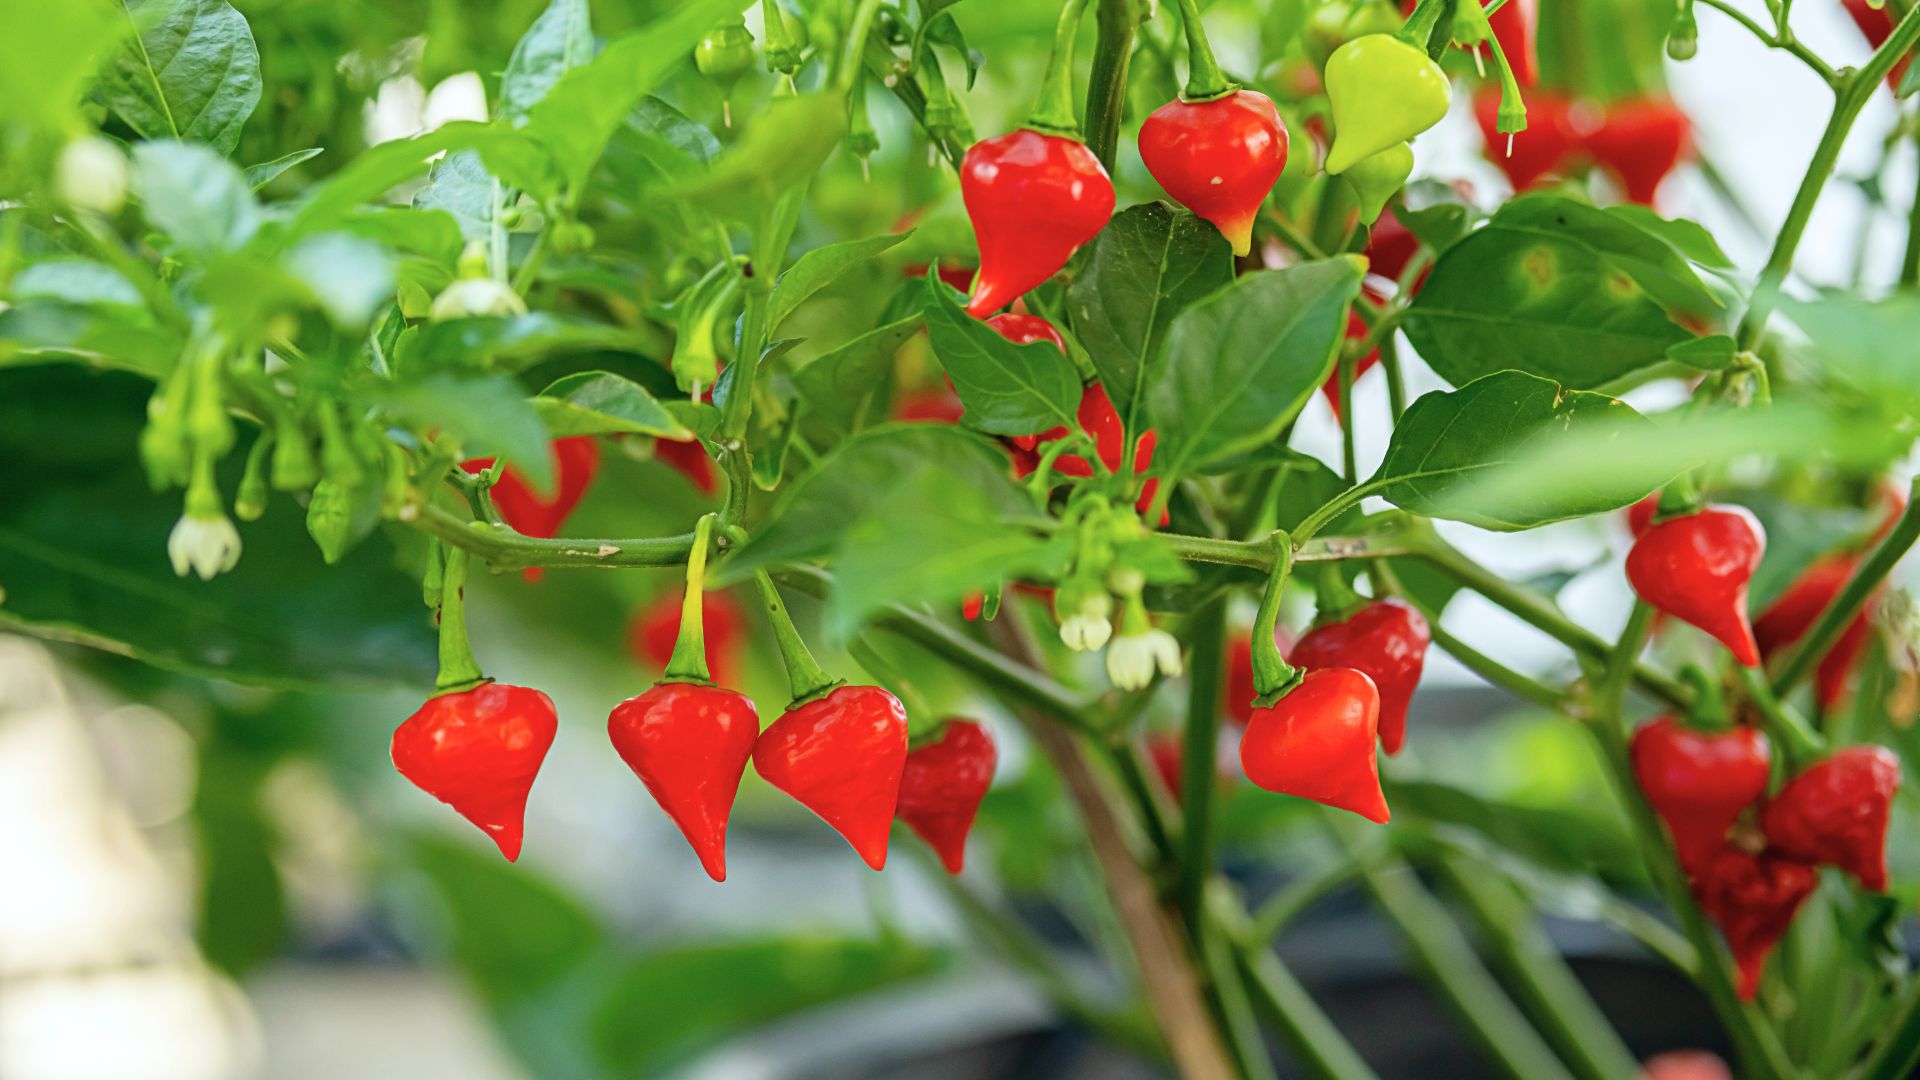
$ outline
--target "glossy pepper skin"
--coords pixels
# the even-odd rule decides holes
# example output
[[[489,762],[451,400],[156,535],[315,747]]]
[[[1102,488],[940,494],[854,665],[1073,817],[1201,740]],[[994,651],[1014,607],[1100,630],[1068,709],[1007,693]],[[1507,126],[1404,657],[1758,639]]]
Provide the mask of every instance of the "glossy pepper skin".
[[[1220,230],[1238,256],[1249,254],[1254,218],[1286,165],[1289,139],[1286,128],[1268,96],[1243,88],[1212,100],[1191,102],[1176,99],[1155,110],[1141,125],[1137,145],[1147,169],[1171,197]]]
[[[1736,507],[1712,506],[1693,513],[1650,524],[1633,545],[1626,562],[1627,577],[1639,597],[1658,610],[1701,629],[1724,643],[1742,665],[1758,666],[1761,655],[1747,616],[1747,587],[1764,551],[1764,532],[1748,512]]]
[[[1855,877],[1865,889],[1884,892],[1888,885],[1885,852],[1890,807],[1902,781],[1899,759],[1888,750],[1874,745],[1844,748],[1793,778],[1767,806],[1761,824],[1770,844],[1780,852],[1802,860],[1832,865]]]
[[[815,700],[791,708],[759,735],[752,754],[753,765],[764,779],[811,810],[842,835],[873,870],[885,867],[890,826],[895,814],[909,742],[905,709],[891,693],[874,686],[842,686]]]
[[[1637,730],[1629,746],[1632,768],[1640,788],[1671,834],[1681,866],[1693,875],[1727,842],[1727,834],[1744,810],[1765,798],[1769,779],[1770,745],[1765,735],[1752,727],[1736,727],[1713,733],[1692,729],[1671,717],[1661,717]]]
[[[964,157],[960,171],[963,198],[978,241],[981,265],[966,310],[980,318],[1009,304],[1059,271],[1079,246],[1092,239],[1109,221],[1116,201],[1113,186],[1103,166],[1084,144],[1066,137],[1022,129],[977,142]]]
[[[1372,601],[1344,619],[1320,624],[1304,635],[1287,657],[1292,664],[1311,670],[1350,668],[1367,676],[1376,688],[1379,700],[1378,735],[1382,749],[1389,755],[1397,754],[1404,745],[1408,705],[1420,678],[1430,640],[1429,624],[1419,612],[1395,597]]]
[[[993,778],[997,762],[997,748],[988,728],[972,720],[949,720],[940,738],[908,752],[900,784],[897,815],[935,851],[947,871],[956,876],[964,870],[965,841]]]
[[[1391,816],[1379,783],[1375,746],[1380,708],[1380,695],[1367,675],[1349,668],[1331,668],[1308,672],[1300,683],[1268,708],[1255,708],[1240,745],[1241,764],[1250,782],[1266,790],[1309,799],[1385,824]]]
[[[1754,633],[1763,658],[1769,659],[1804,636],[1841,591],[1857,564],[1857,558],[1847,555],[1832,555],[1817,560],[1754,621]],[[1816,699],[1822,709],[1832,710],[1845,702],[1851,677],[1872,631],[1866,610],[1860,611],[1817,664],[1814,683]]]
[[[727,822],[741,779],[759,734],[759,714],[750,698],[719,686],[665,681],[614,707],[608,719],[608,735],[615,749],[681,831],[714,882],[726,879],[725,849]]]
[[[491,491],[492,500],[506,524],[525,536],[545,539],[555,537],[564,523],[584,497],[599,469],[601,450],[592,436],[573,436],[554,440],[550,446],[555,480],[553,493],[545,498],[531,486],[523,475],[510,466],[504,469]],[[461,468],[470,474],[478,474],[493,466],[496,459],[490,457],[462,461]],[[523,576],[529,581],[538,580],[541,575],[539,567],[525,569]]]
[[[490,837],[508,861],[516,861],[522,846],[525,808],[529,792],[557,732],[557,717],[551,698],[537,690],[487,681],[468,690],[434,696],[394,731],[390,751],[395,768],[417,787],[452,807]]]
[[[724,685],[736,685],[741,647],[745,637],[746,618],[738,602],[729,593],[708,591],[702,597],[702,626],[708,661],[715,682]],[[670,662],[678,636],[681,613],[681,599],[669,591],[661,593],[636,613],[629,625],[629,651],[635,660],[649,669],[664,671]]]
[[[1600,127],[1586,138],[1585,145],[1599,164],[1617,176],[1630,202],[1653,207],[1660,183],[1675,169],[1691,147],[1691,124],[1685,113],[1672,101],[1663,99],[1634,99],[1607,104]]]
[[[1754,854],[1730,845],[1724,845],[1706,858],[1693,879],[1693,894],[1704,912],[1719,926],[1736,961],[1738,997],[1751,1001],[1757,993],[1768,955],[1788,929],[1799,908],[1818,885],[1817,872],[1804,863],[1769,852]]]
[[[1450,85],[1443,70],[1422,50],[1387,34],[1372,34],[1353,39],[1336,50],[1326,64],[1325,83],[1333,112],[1335,139],[1324,166],[1329,174],[1341,174],[1363,159],[1407,141],[1430,128],[1446,115],[1450,101]]]
[[[1362,159],[1347,170],[1343,176],[1352,187],[1359,201],[1361,223],[1370,226],[1378,221],[1392,197],[1402,189],[1411,175],[1416,162],[1410,144],[1399,143]]]

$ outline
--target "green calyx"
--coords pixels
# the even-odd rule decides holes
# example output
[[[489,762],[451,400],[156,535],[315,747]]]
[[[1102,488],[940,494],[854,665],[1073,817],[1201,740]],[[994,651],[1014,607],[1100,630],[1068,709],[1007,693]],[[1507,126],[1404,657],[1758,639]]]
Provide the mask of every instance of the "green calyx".
[[[1697,664],[1688,664],[1680,671],[1681,679],[1693,690],[1691,704],[1686,717],[1686,726],[1703,732],[1714,733],[1730,730],[1734,725],[1728,712],[1721,684]]]
[[[704,637],[704,583],[708,551],[717,514],[708,513],[697,520],[686,570],[685,588],[676,642],[661,682],[712,684]]]
[[[769,71],[792,78],[802,65],[802,53],[807,44],[805,25],[772,0],[763,0],[762,5],[765,62]]]
[[[1196,103],[1219,99],[1236,91],[1239,87],[1226,79],[1211,50],[1195,0],[1178,0],[1183,26],[1189,49],[1189,70],[1187,83],[1180,96],[1183,101]]]
[[[1353,189],[1360,203],[1360,216],[1363,223],[1370,226],[1376,222],[1393,196],[1402,189],[1411,175],[1415,162],[1411,146],[1406,143],[1400,143],[1362,159],[1341,176]]]
[[[1325,81],[1333,112],[1335,139],[1325,165],[1328,174],[1340,175],[1368,157],[1410,140],[1442,120],[1450,106],[1450,84],[1444,72],[1424,51],[1400,37],[1376,34],[1354,39],[1339,48],[1327,62]]]

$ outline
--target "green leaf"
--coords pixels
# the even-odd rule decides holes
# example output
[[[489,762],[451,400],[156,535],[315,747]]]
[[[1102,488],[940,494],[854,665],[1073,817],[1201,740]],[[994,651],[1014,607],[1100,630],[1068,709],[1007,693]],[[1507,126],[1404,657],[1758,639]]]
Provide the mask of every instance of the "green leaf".
[[[1554,441],[1578,438],[1587,451],[1604,461],[1614,444],[1652,436],[1656,428],[1623,402],[1602,394],[1567,390],[1550,381],[1517,370],[1489,375],[1455,391],[1431,393],[1416,399],[1397,426],[1380,469],[1370,481],[1393,504],[1424,515],[1452,519],[1494,530],[1518,530],[1624,507],[1647,495],[1657,484],[1641,482],[1628,473],[1609,483],[1605,475],[1529,490],[1527,498],[1501,497],[1499,491],[1470,485],[1482,473],[1521,463],[1552,449]]]
[[[1145,390],[1157,374],[1148,369],[1159,359],[1159,348],[1171,323],[1185,308],[1233,282],[1231,247],[1212,225],[1187,212],[1157,202],[1131,207],[1116,215],[1092,242],[1084,268],[1068,288],[1067,303],[1076,337],[1087,351],[1127,430],[1138,430],[1137,422]]]
[[[450,215],[458,225],[462,240],[466,242],[485,241],[489,238],[498,207],[499,189],[497,180],[487,169],[479,154],[470,149],[448,155],[433,165],[429,183],[414,195],[412,206],[417,209],[442,211]]]
[[[200,873],[197,936],[207,960],[228,974],[242,975],[279,956],[284,948],[288,922],[285,893],[276,859],[279,847],[277,831],[262,810],[264,784],[276,759],[266,754],[236,747],[226,740],[202,739],[196,770],[193,815]]]
[[[58,301],[81,306],[103,305],[145,311],[145,301],[137,287],[116,269],[92,260],[77,258],[60,258],[33,264],[20,271],[11,284],[11,297],[15,304],[37,299]]]
[[[709,211],[739,220],[748,220],[779,195],[808,180],[842,139],[846,124],[845,97],[833,92],[813,92],[771,99],[766,106],[746,122],[737,141],[715,160],[709,172],[691,177],[662,194],[663,198],[684,199]]]
[[[296,213],[289,229],[296,234],[333,228],[358,206],[382,199],[390,190],[423,174],[434,157],[444,153],[450,156],[464,150],[475,151],[502,181],[536,192],[552,178],[541,175],[547,163],[544,149],[523,131],[472,122],[455,122],[413,138],[388,141],[367,149],[313,189]]]
[[[689,440],[693,434],[642,386],[618,375],[603,371],[582,372],[559,379],[545,388],[532,403],[553,438],[570,436],[624,433],[648,435],[679,441]]]
[[[1920,403],[1920,355],[1912,346],[1920,336],[1920,298],[1908,292],[1897,292],[1878,302],[1838,293],[1825,294],[1812,301],[1783,296],[1779,308],[1808,336],[1810,348],[1823,374],[1836,376],[1897,414],[1911,414]]]
[[[1724,369],[1732,364],[1738,352],[1737,343],[1728,335],[1711,335],[1706,337],[1686,339],[1668,348],[1666,355],[1668,359],[1700,371],[1715,371]]]
[[[1466,235],[1477,219],[1476,211],[1452,185],[1429,179],[1421,179],[1408,184],[1401,204],[1393,212],[1398,221],[1424,245],[1436,252],[1442,252]]]
[[[1907,69],[1901,79],[1895,91],[1896,98],[1906,98],[1920,90],[1920,64],[1909,63]]]
[[[529,111],[525,128],[549,148],[566,182],[576,189],[583,186],[609,140],[637,103],[657,88],[675,68],[683,63],[700,39],[717,24],[740,13],[750,0],[688,0],[657,19],[611,41],[596,59],[567,71]]]
[[[79,106],[84,96],[83,84],[98,70],[102,56],[117,45],[120,36],[132,27],[107,4],[15,2],[6,6],[4,32],[0,34],[0,119],[18,120],[41,131],[66,137],[83,125]]]
[[[1735,266],[1704,227],[1690,220],[1662,218],[1651,208],[1635,204],[1620,204],[1606,208],[1606,213],[1625,220],[1662,240],[1689,261],[1712,270],[1732,271]]]
[[[1357,257],[1339,257],[1278,270],[1250,274],[1181,312],[1166,333],[1159,369],[1145,387],[1147,413],[1160,435],[1155,471],[1174,478],[1273,440],[1326,379],[1345,330],[1348,309],[1359,290],[1363,269]]]
[[[259,55],[246,19],[225,0],[141,0],[129,3],[130,15],[139,30],[104,73],[99,86],[109,106],[136,132],[147,139],[169,138],[207,143],[223,155],[231,153],[262,94]]]
[[[418,834],[408,845],[413,861],[435,886],[440,900],[438,925],[446,948],[480,993],[494,1007],[515,1004],[560,983],[595,954],[609,947],[603,929],[587,906],[544,879],[476,847]]]
[[[769,304],[768,329],[773,331],[808,298],[850,269],[902,242],[910,234],[910,230],[826,245],[804,253],[778,279]]]
[[[51,359],[78,359],[101,366],[120,367],[157,376],[173,368],[183,344],[174,332],[155,326],[147,314],[113,306],[85,306],[41,300],[0,311],[0,366],[43,363]]]
[[[254,195],[238,167],[202,145],[165,140],[138,143],[133,149],[131,186],[148,221],[186,249],[202,255],[237,250],[256,232],[262,217]]]
[[[1404,326],[1414,346],[1441,378],[1460,386],[1495,371],[1520,369],[1574,388],[1593,388],[1663,359],[1667,348],[1691,336],[1668,316],[1668,307],[1702,310],[1718,304],[1674,250],[1637,227],[1605,212],[1557,196],[1526,196],[1507,204],[1488,225],[1445,250],[1407,313]]]
[[[330,570],[306,536],[300,509],[289,497],[275,497],[263,519],[239,526],[244,548],[236,569],[209,582],[174,576],[165,547],[182,508],[179,492],[153,493],[133,463],[153,384],[130,374],[56,366],[0,369],[0,459],[8,463],[9,487],[0,509],[0,624],[40,636],[98,647],[164,668],[251,684],[306,688],[431,682],[436,668],[434,634],[418,598],[418,582],[395,568],[395,549],[378,534]],[[245,445],[222,463],[220,488],[234,490]]]
[[[1018,435],[1038,433],[1057,426],[1075,426],[1082,387],[1077,369],[1050,341],[1016,345],[960,307],[954,291],[930,272],[927,276],[925,316],[931,348],[951,378],[972,426],[993,434]]]
[[[631,330],[590,321],[579,317],[542,312],[505,318],[475,317],[430,323],[422,327],[399,359],[402,366],[421,371],[446,368],[481,369],[490,367],[518,370],[554,355],[597,350],[638,350],[645,341]]]
[[[437,429],[458,441],[463,457],[502,456],[537,488],[550,491],[554,476],[550,450],[550,436],[533,404],[524,395],[516,382],[508,376],[465,377],[443,372],[412,383],[378,383],[366,392],[389,412],[423,430]]]
[[[321,307],[341,329],[362,329],[369,323],[376,309],[392,300],[395,289],[395,261],[393,255],[378,243],[348,233],[334,232],[308,237],[289,251],[285,259],[286,270],[310,289]]]
[[[809,443],[819,449],[831,446],[837,439],[858,429],[888,385],[895,354],[923,326],[922,316],[915,314],[881,326],[828,353],[815,358],[793,374],[793,383],[805,406]]]
[[[246,167],[242,172],[251,189],[257,192],[294,167],[314,158],[324,152],[322,148],[309,148],[284,155],[271,161]]]
[[[502,79],[500,113],[510,121],[518,124],[527,118],[532,107],[544,97],[566,72],[590,61],[596,51],[587,0],[553,0],[515,46]]]

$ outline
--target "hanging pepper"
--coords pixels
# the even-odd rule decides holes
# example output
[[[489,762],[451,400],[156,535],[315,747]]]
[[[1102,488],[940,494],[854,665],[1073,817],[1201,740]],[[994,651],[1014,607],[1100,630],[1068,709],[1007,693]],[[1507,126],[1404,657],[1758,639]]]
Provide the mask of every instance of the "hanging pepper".
[[[395,768],[417,787],[452,807],[489,836],[509,861],[516,861],[522,846],[525,807],[530,790],[557,732],[557,714],[550,698],[538,690],[493,682],[482,675],[472,656],[466,632],[463,593],[468,554],[453,547],[446,554],[440,598],[440,673],[436,694],[394,731],[389,752]]]
[[[908,747],[906,710],[894,695],[876,686],[846,685],[825,675],[802,643],[770,578],[758,572],[756,581],[785,662],[794,699],[782,716],[761,733],[752,751],[753,765],[762,778],[809,809],[841,834],[874,871],[885,868],[890,825],[895,815]]]
[[[1703,630],[1726,645],[1740,663],[1750,667],[1760,664],[1760,652],[1747,616],[1747,587],[1764,551],[1764,532],[1751,514],[1739,507],[1711,506],[1698,511],[1651,524],[1634,543],[1626,562],[1626,574],[1636,593],[1652,607]]]
[[[609,715],[608,732],[612,745],[678,827],[713,880],[725,881],[725,831],[737,790],[759,734],[758,712],[750,698],[713,683],[709,669],[705,629],[710,611],[702,590],[713,515],[706,515],[697,524],[679,616],[678,630],[662,680],[646,691],[615,706]]]
[[[1241,742],[1240,759],[1248,780],[1265,790],[1305,798],[1354,813],[1376,823],[1385,824],[1391,816],[1379,783],[1376,747],[1381,697],[1366,674],[1349,668],[1328,668],[1307,672],[1300,682],[1270,706],[1255,707]]]
[[[1630,759],[1639,787],[1672,834],[1680,865],[1691,874],[1703,867],[1727,841],[1727,834],[1744,810],[1765,798],[1770,770],[1770,745],[1765,735],[1752,727],[1737,726],[1716,732],[1696,730],[1667,715],[1639,728],[1630,742]]]
[[[1817,872],[1805,864],[1770,852],[1752,853],[1731,845],[1724,845],[1705,859],[1693,881],[1693,893],[1702,910],[1719,926],[1737,963],[1736,991],[1743,1002],[1755,998],[1769,953],[1789,928],[1799,908],[1818,886]]]
[[[1358,37],[1341,46],[1326,62],[1325,82],[1334,120],[1335,138],[1324,167],[1329,174],[1341,174],[1365,158],[1411,139],[1437,124],[1445,116],[1451,100],[1448,78],[1422,47],[1441,6],[1431,1],[1423,5],[1397,35],[1375,34]]]
[[[1116,202],[1112,183],[1101,163],[1079,139],[1071,85],[1073,38],[1087,0],[1067,0],[1060,17],[1039,106],[1024,128],[975,143],[967,152],[960,168],[962,196],[978,240],[981,263],[966,310],[981,318],[1005,306],[1057,273],[1080,246],[1093,238],[1109,221]]]
[[[1418,611],[1396,597],[1371,601],[1350,612],[1333,612],[1304,636],[1288,655],[1288,661],[1308,671],[1347,668],[1363,673],[1374,684],[1379,702],[1377,729],[1382,749],[1389,755],[1397,754],[1404,745],[1408,707],[1422,671],[1430,637],[1427,621]]]
[[[1840,592],[1858,564],[1857,556],[1836,553],[1817,560],[1754,621],[1754,633],[1763,659],[1769,659],[1804,636]],[[1866,609],[1857,613],[1817,665],[1814,684],[1816,701],[1823,710],[1832,710],[1845,703],[1851,675],[1871,634],[1871,624]]]
[[[1833,865],[1856,878],[1869,891],[1884,892],[1888,886],[1885,850],[1891,804],[1901,784],[1901,765],[1896,755],[1879,746],[1856,746],[1843,749],[1808,768],[1788,783],[1766,807],[1761,822],[1769,843],[1780,852],[1802,860]]]
[[[1371,226],[1379,219],[1387,204],[1405,185],[1413,170],[1415,162],[1411,146],[1406,143],[1400,143],[1362,159],[1343,174],[1343,178],[1352,187],[1359,202],[1361,223]]]
[[[1599,164],[1619,178],[1629,202],[1653,207],[1658,187],[1688,153],[1691,143],[1691,125],[1687,116],[1673,101],[1661,99],[1633,99],[1607,104],[1600,127],[1585,139],[1585,145]]]
[[[992,782],[997,761],[997,749],[989,729],[973,720],[955,719],[947,721],[939,738],[909,751],[900,782],[897,815],[935,851],[950,874],[958,875],[963,871],[966,840],[980,806]]]
[[[731,126],[730,98],[735,85],[754,65],[753,38],[742,21],[736,20],[718,26],[699,41],[694,51],[694,61],[697,70],[720,87],[722,92],[723,126]]]
[[[537,538],[553,538],[584,497],[599,469],[600,453],[597,441],[592,436],[571,436],[554,440],[550,448],[555,480],[554,493],[547,498],[539,494],[520,472],[508,465],[491,490],[491,497],[503,520],[522,535]],[[469,474],[481,474],[494,465],[496,459],[490,457],[466,460],[460,467]],[[533,567],[524,571],[524,578],[529,582],[540,580],[541,568]]]

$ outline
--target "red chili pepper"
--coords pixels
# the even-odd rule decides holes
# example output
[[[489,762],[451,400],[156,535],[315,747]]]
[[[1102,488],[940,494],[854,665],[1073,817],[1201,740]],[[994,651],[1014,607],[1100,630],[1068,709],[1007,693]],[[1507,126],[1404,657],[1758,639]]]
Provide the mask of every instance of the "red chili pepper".
[[[1408,705],[1420,678],[1430,638],[1428,623],[1419,612],[1395,597],[1372,601],[1341,621],[1323,623],[1310,630],[1286,657],[1291,663],[1309,671],[1348,668],[1361,672],[1373,682],[1379,698],[1378,733],[1382,749],[1389,755],[1397,754],[1404,744]]]
[[[1137,147],[1148,170],[1167,193],[1199,217],[1212,223],[1227,238],[1236,256],[1249,254],[1254,219],[1284,168],[1288,151],[1288,133],[1270,98],[1258,92],[1242,89],[1207,101],[1187,102],[1177,98],[1154,111],[1141,125]]]
[[[523,535],[542,539],[554,537],[583,498],[599,469],[600,453],[596,440],[590,436],[572,436],[554,440],[550,447],[555,479],[552,497],[543,498],[516,469],[510,466],[504,469],[491,491],[492,500],[506,524]],[[493,466],[495,458],[489,457],[462,461],[461,468],[470,474],[478,474]],[[522,571],[526,581],[538,581],[542,568],[533,567]]]
[[[1893,29],[1893,18],[1891,12],[1884,7],[1875,7],[1867,0],[1842,0],[1842,5],[1870,46],[1877,50],[1891,34]],[[1886,77],[1888,88],[1897,90],[1911,61],[1911,56],[1898,60]]]
[[[1720,927],[1735,958],[1738,975],[1736,990],[1743,1001],[1756,996],[1768,954],[1788,929],[1798,909],[1818,885],[1817,873],[1805,864],[1767,851],[1757,855],[1727,844],[1707,858],[1693,881],[1693,894],[1703,910]]]
[[[1659,184],[1676,168],[1691,146],[1691,124],[1685,113],[1673,101],[1658,99],[1633,99],[1607,104],[1600,128],[1586,139],[1586,145],[1600,165],[1617,175],[1630,202],[1652,207]],[[1534,103],[1529,99],[1530,115]]]
[[[714,681],[723,685],[736,685],[741,645],[744,639],[746,618],[739,603],[725,592],[707,592],[702,596],[703,633]],[[668,591],[660,594],[634,615],[629,625],[629,651],[636,661],[651,669],[663,671],[670,662],[678,636],[681,614],[681,598]]]
[[[1769,658],[1801,638],[1838,595],[1858,564],[1856,555],[1830,555],[1815,561],[1754,623],[1754,633],[1763,658]],[[1866,611],[1856,614],[1816,667],[1815,698],[1822,709],[1831,710],[1845,702],[1850,679],[1872,630]]]
[[[1902,781],[1899,758],[1878,745],[1843,748],[1791,780],[1766,807],[1761,822],[1769,843],[1783,853],[1799,859],[1832,865],[1854,876],[1864,888],[1884,892],[1888,885],[1885,852],[1890,807]]]
[[[420,789],[452,807],[489,836],[509,861],[516,861],[522,845],[525,806],[532,785],[557,732],[557,717],[551,698],[538,690],[486,681],[467,690],[433,696],[394,732],[389,753],[397,770]]]
[[[1116,203],[1112,183],[1098,159],[1079,140],[1022,129],[980,141],[968,150],[960,168],[962,194],[980,246],[980,268],[967,309],[977,318],[998,310],[1042,283],[1063,267],[1078,247],[1094,237],[1109,221]]]
[[[1301,682],[1271,706],[1254,709],[1240,746],[1241,764],[1250,782],[1266,790],[1305,798],[1355,813],[1377,823],[1386,823],[1391,815],[1380,787],[1375,744],[1381,700],[1373,682],[1363,673],[1346,667],[1309,671]]]
[[[839,832],[874,870],[885,867],[890,824],[895,813],[909,742],[905,709],[893,694],[874,686],[840,686],[823,697],[791,708],[761,733],[751,755],[756,769],[764,779],[802,804]]]
[[[932,387],[901,392],[894,400],[892,412],[894,419],[906,422],[957,424],[964,414],[964,407],[953,391],[944,387]]]
[[[1769,778],[1770,744],[1763,733],[1745,726],[1712,733],[1688,728],[1669,715],[1639,728],[1630,744],[1631,763],[1640,788],[1673,837],[1680,864],[1691,874],[1704,865],[1727,841],[1727,834],[1744,810],[1765,798]]]
[[[957,876],[963,871],[966,840],[981,803],[991,785],[997,762],[997,750],[989,729],[973,720],[949,720],[940,738],[910,751],[901,777],[897,815],[937,853],[948,872]]]
[[[1523,192],[1537,185],[1546,177],[1566,167],[1576,157],[1581,141],[1572,118],[1573,103],[1561,94],[1546,90],[1537,90],[1526,95],[1528,122],[1526,130],[1508,135],[1497,130],[1500,95],[1498,90],[1489,88],[1476,95],[1474,101],[1475,117],[1484,138],[1486,155],[1508,178],[1515,192]]]
[[[758,713],[752,701],[736,691],[697,683],[663,682],[613,708],[607,724],[612,745],[678,827],[713,881],[726,880],[725,851],[727,823],[738,787],[759,733]]]
[[[1738,507],[1712,506],[1699,511],[1652,524],[1635,542],[1626,561],[1626,575],[1639,597],[1657,609],[1701,629],[1726,644],[1740,664],[1758,666],[1760,653],[1747,617],[1747,586],[1764,550],[1764,532],[1750,513]]]
[[[1722,1059],[1707,1050],[1675,1050],[1661,1053],[1647,1059],[1642,1066],[1642,1070],[1635,1080],[1735,1080],[1732,1071]]]
[[[696,439],[683,442],[655,438],[655,456],[658,461],[684,476],[705,496],[712,496],[718,491],[718,473],[703,444]]]

